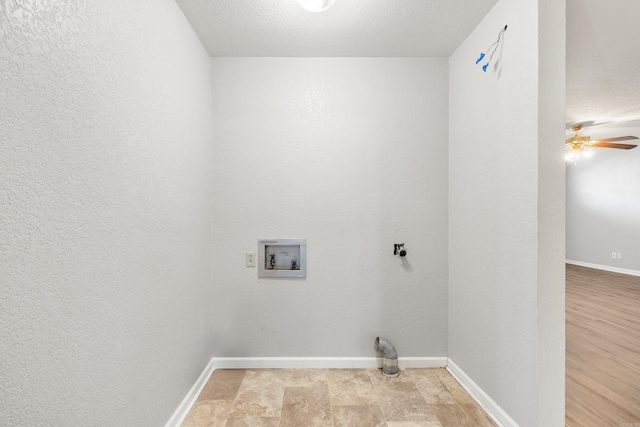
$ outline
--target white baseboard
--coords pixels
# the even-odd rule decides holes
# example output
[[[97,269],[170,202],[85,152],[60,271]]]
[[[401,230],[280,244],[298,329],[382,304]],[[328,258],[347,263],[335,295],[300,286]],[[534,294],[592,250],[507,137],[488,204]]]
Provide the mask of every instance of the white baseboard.
[[[382,367],[382,357],[213,357],[215,369],[244,369],[267,368],[275,369],[310,368],[328,368],[333,369],[378,368]],[[444,368],[447,364],[447,357],[398,357],[398,366],[402,368]]]
[[[445,368],[448,363],[448,357],[398,357],[398,364],[400,368]],[[382,364],[377,367],[381,368]]]
[[[569,260],[568,259],[564,261],[568,264],[571,264],[585,267],[607,271],[636,276],[640,276],[640,271],[609,266],[584,262],[581,261]]]
[[[202,390],[208,381],[214,370],[214,360],[212,358],[187,394],[164,427],[179,427],[186,417],[192,407],[195,403]]]
[[[447,369],[452,375],[496,423],[501,427],[518,427],[517,423],[488,395],[458,366],[449,358]]]

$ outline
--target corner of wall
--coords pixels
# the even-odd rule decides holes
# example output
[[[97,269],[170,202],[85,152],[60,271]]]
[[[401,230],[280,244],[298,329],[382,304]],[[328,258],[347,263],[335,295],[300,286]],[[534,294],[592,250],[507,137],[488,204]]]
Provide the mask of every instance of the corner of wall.
[[[501,0],[450,58],[449,241],[449,357],[516,421],[523,426],[547,425],[539,421],[551,413],[554,424],[563,412],[563,366],[557,357],[565,339],[561,334],[564,309],[558,301],[551,303],[543,292],[553,286],[556,297],[564,286],[559,268],[565,257],[560,253],[564,239],[563,183],[561,165],[554,156],[563,145],[558,142],[558,123],[564,122],[564,75],[563,44],[550,47],[549,43],[557,37],[564,39],[563,27],[559,27],[564,15],[549,17],[554,6],[547,0],[521,2],[512,0]],[[497,53],[485,72],[475,61],[482,49],[494,42],[506,23],[508,27]],[[551,73],[555,73],[548,82],[538,82]],[[541,345],[549,346],[551,351],[543,353]],[[516,391],[508,384],[518,383]],[[552,58],[541,58],[549,53]]]

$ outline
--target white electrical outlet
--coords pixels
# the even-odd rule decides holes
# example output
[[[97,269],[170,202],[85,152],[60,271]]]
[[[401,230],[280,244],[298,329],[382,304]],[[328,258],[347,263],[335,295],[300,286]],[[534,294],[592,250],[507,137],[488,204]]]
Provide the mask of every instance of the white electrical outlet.
[[[616,259],[616,252],[612,252],[612,259]]]
[[[622,255],[619,251],[617,254],[617,259],[621,259],[622,257]]]
[[[252,252],[247,252],[246,255],[246,267],[255,267],[256,265],[256,253]]]

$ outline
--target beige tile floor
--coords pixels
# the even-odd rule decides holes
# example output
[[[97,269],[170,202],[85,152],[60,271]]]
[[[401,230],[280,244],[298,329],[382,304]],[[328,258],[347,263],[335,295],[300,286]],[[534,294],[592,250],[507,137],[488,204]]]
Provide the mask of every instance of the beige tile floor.
[[[495,425],[479,406],[445,369],[403,369],[398,378],[387,378],[377,369],[248,369],[244,370],[215,370],[181,427],[345,427],[349,426],[376,427],[487,427]]]

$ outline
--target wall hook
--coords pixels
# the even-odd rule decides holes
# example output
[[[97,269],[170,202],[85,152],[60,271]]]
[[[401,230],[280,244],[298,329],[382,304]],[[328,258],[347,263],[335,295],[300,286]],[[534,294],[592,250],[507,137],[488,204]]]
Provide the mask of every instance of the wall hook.
[[[394,244],[394,255],[398,255],[401,257],[407,256],[406,255],[406,251],[404,248],[404,243],[396,243],[398,244]]]

